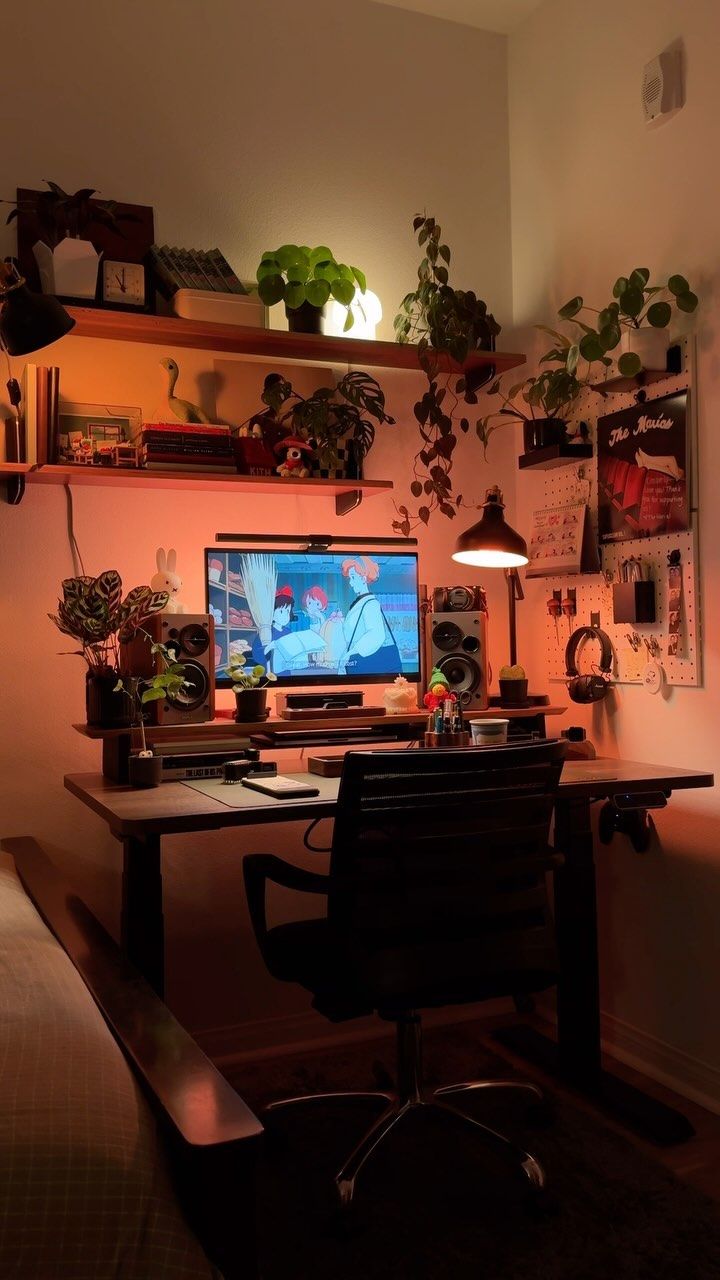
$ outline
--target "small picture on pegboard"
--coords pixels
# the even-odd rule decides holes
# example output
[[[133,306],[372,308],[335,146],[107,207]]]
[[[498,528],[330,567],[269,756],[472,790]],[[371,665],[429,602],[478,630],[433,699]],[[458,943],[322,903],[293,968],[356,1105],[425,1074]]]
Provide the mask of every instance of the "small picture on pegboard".
[[[602,544],[679,532],[689,529],[690,505],[688,474],[689,460],[688,444],[689,436],[687,392],[642,403],[598,419],[597,428],[598,488],[598,533]]]

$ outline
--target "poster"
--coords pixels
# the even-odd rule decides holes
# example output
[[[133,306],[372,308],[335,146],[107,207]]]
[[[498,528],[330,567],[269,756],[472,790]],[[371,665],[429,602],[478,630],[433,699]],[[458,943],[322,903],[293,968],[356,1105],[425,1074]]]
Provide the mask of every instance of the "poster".
[[[605,544],[687,530],[689,526],[687,391],[647,402],[598,419],[597,434],[598,462],[598,530],[601,543]]]

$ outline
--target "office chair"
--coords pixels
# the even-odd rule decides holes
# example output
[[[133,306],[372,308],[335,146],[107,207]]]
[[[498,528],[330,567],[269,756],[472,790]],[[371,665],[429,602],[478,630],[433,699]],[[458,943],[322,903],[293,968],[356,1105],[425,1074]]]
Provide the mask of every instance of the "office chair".
[[[268,970],[278,979],[298,983],[312,993],[314,1007],[333,1022],[375,1013],[397,1024],[397,1093],[334,1093],[282,1100],[267,1110],[337,1098],[376,1098],[385,1101],[384,1112],[355,1148],[335,1178],[342,1205],[352,1202],[357,1176],[370,1155],[411,1109],[424,1105],[467,1124],[497,1151],[514,1158],[533,1192],[543,1191],[546,1176],[538,1161],[501,1134],[465,1114],[456,1104],[469,1092],[493,1087],[528,1090],[541,1099],[536,1085],[514,1080],[474,1080],[429,1091],[422,1082],[420,1009],[539,992],[556,982],[557,962],[544,874],[562,862],[548,846],[548,830],[565,749],[564,741],[501,748],[359,751],[346,754],[340,785],[328,876],[306,871],[272,855],[248,855],[243,864],[251,921]],[[266,882],[327,898],[327,916],[268,927],[266,919]]]

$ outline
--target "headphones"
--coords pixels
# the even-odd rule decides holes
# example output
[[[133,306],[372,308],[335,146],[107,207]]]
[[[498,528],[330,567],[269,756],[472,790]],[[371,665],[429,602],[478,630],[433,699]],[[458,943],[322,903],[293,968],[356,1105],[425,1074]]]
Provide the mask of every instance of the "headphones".
[[[602,700],[606,695],[610,686],[609,676],[612,670],[613,656],[612,644],[606,633],[596,626],[584,626],[576,629],[569,638],[565,653],[566,676],[568,677],[568,692],[572,701],[579,703],[592,703]],[[576,662],[578,650],[582,641],[592,638],[599,640],[601,650],[599,674],[581,675],[578,671]]]

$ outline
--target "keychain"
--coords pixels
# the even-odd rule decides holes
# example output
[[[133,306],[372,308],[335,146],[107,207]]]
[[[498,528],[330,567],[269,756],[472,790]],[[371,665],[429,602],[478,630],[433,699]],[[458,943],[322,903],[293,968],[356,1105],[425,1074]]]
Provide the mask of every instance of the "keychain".
[[[664,683],[664,670],[659,660],[662,650],[655,636],[649,639],[642,637],[648,654],[648,661],[643,671],[643,686],[648,693],[655,695],[661,691]]]

